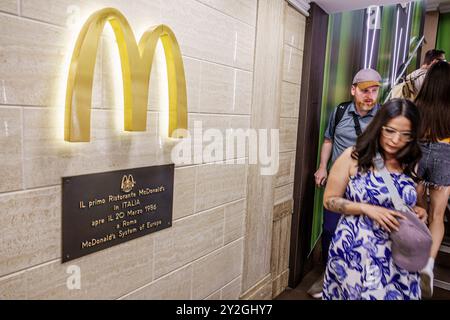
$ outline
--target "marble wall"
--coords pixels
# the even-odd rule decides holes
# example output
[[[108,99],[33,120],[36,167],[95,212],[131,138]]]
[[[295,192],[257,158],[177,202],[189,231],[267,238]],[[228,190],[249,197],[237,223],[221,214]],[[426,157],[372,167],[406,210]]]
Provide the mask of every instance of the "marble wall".
[[[288,286],[289,266],[289,257],[292,215],[296,149],[297,145],[297,130],[298,124],[301,81],[306,17],[286,3],[284,15],[283,67],[282,76],[280,122],[280,167],[274,185],[274,196],[271,263],[272,284],[272,296],[276,297]]]
[[[255,58],[258,0],[1,0],[0,5],[0,160],[0,216],[3,222],[0,226],[0,299],[226,299],[271,297],[270,268],[271,234],[258,233],[268,237],[266,266],[256,271],[249,266],[249,254],[256,258],[259,253],[250,251],[260,243],[258,238],[252,237],[253,223],[260,224],[259,214],[249,202],[256,201],[249,189],[255,187],[254,180],[248,179],[251,166],[245,164],[246,157],[237,159],[244,164],[236,164],[224,155],[225,164],[215,164],[204,161],[190,165],[176,165],[175,172],[173,226],[169,228],[66,263],[61,265],[61,177],[171,163],[171,151],[175,144],[165,137],[163,118],[167,97],[165,66],[162,51],[158,48],[149,90],[147,132],[123,132],[121,121],[123,107],[118,52],[110,27],[106,27],[100,43],[94,80],[90,143],[67,143],[63,141],[63,119],[66,78],[73,45],[81,25],[93,11],[109,6],[117,8],[126,16],[137,37],[147,28],[159,24],[167,24],[174,31],[182,51],[187,83],[189,127],[192,131],[194,121],[202,121],[203,129],[252,128],[252,119],[260,117],[269,110],[255,106]],[[298,14],[286,8],[286,26],[284,50],[284,71],[280,89],[281,105],[269,105],[280,130],[280,172],[268,183],[276,204],[292,199],[293,165],[295,155],[299,89],[303,43],[301,37],[294,36],[305,28],[296,18]],[[79,266],[81,273],[81,289],[69,290],[67,284],[70,265]],[[282,276],[286,269],[284,260],[276,270]],[[258,293],[243,294],[250,288],[262,288]],[[272,201],[265,217],[272,221]],[[278,5],[286,6],[282,0],[263,0]],[[259,74],[257,82],[269,81],[264,74]]]
[[[97,58],[93,94],[91,143],[63,143],[63,109],[68,63],[79,26],[95,10],[110,6],[119,9],[127,18],[137,37],[147,28],[162,23],[169,25],[179,41],[185,66],[188,91],[189,125],[202,120],[204,128],[249,128],[251,105],[257,0],[182,0],[1,0],[0,5],[0,157],[0,215],[3,222],[0,226],[0,298],[55,299],[103,298],[108,299],[208,298],[237,299],[241,292],[247,185],[247,164],[218,165],[205,162],[175,167],[173,227],[66,263],[61,265],[61,177],[170,163],[173,144],[162,135],[161,105],[167,104],[167,92],[164,88],[164,59],[160,47],[152,73],[148,111],[148,127],[146,132],[123,132],[120,121],[123,106],[120,75],[117,71],[118,52],[109,26],[105,28]],[[81,290],[69,290],[66,285],[69,265],[81,267]]]

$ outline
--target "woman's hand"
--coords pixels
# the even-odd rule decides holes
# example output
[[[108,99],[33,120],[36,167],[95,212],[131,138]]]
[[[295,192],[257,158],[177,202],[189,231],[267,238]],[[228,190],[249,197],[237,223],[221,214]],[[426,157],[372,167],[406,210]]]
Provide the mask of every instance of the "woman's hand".
[[[427,219],[428,215],[427,212],[424,208],[417,206],[413,207],[413,209],[414,211],[418,217],[422,222],[427,223]]]
[[[384,230],[388,232],[392,232],[393,230],[398,231],[399,223],[398,219],[405,219],[405,217],[400,213],[396,211],[382,207],[366,204],[361,204],[361,211],[367,216],[378,223]]]

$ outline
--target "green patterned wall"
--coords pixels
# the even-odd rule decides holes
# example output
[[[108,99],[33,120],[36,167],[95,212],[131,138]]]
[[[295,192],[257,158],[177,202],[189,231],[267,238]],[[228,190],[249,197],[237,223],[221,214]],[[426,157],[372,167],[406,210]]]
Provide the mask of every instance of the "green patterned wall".
[[[363,55],[363,47],[365,27],[365,10],[358,10],[330,15],[328,29],[326,59],[325,59],[321,114],[319,146],[321,146],[330,113],[340,103],[351,100],[350,88],[353,75],[364,66]],[[379,43],[376,47],[378,58],[376,62],[377,69],[385,81],[379,101],[383,101],[389,90],[389,81],[392,64],[392,54],[395,42],[394,38],[397,6],[382,7],[381,15]],[[422,1],[416,1],[411,4],[411,18],[409,52],[412,51],[423,30],[424,5]],[[322,232],[323,200],[323,189],[316,188],[315,192],[314,207],[310,247],[311,251],[315,246]],[[416,69],[417,62],[414,58],[412,70]],[[320,161],[320,149],[318,151],[317,167]]]
[[[439,49],[444,50],[446,53],[447,60],[449,60],[450,52],[450,13],[446,13],[444,14],[440,14],[439,21],[437,39],[436,44],[436,48]]]

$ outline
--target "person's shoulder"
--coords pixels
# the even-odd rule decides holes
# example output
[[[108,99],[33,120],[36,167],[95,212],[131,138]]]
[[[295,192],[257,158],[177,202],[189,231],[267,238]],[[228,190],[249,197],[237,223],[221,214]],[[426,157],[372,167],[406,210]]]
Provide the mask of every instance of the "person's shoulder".
[[[351,162],[353,158],[352,159],[352,155],[354,148],[353,146],[345,149],[338,158],[339,159],[341,163],[343,161],[347,162]]]
[[[349,173],[349,175],[353,175],[356,173],[358,166],[358,160],[353,157],[353,153],[356,147],[352,146],[344,150],[344,151],[336,161],[337,162],[339,162],[339,168],[343,170],[347,170]]]
[[[352,101],[345,101],[340,103],[333,108],[332,113],[333,115],[337,114],[339,110],[347,110],[350,105],[354,102]]]
[[[349,106],[354,102],[352,101],[346,101],[339,103],[336,107],[336,108],[343,107],[344,107],[344,108]]]
[[[336,170],[348,172],[349,173],[349,175],[353,168],[357,166],[357,160],[353,159],[352,155],[354,148],[355,147],[350,147],[346,149],[345,149],[343,153],[337,158],[334,164],[334,166],[338,169]]]
[[[354,150],[354,146],[352,146],[347,148],[346,148],[342,154],[343,155],[348,158],[351,158],[351,156]]]
[[[418,69],[412,72],[408,75],[406,76],[407,80],[414,80],[419,77],[425,76],[427,72],[427,69],[421,68]]]

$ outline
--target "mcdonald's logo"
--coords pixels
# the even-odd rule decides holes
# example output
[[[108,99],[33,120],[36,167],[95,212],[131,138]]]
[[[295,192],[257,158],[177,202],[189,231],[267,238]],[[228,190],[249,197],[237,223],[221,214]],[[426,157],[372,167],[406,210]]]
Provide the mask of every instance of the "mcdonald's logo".
[[[121,186],[122,191],[127,193],[131,191],[136,183],[132,175],[131,174],[129,175],[124,175],[122,179]]]
[[[67,85],[65,108],[65,129],[64,140],[71,142],[90,142],[91,103],[94,71],[99,41],[106,22],[109,22],[113,29],[118,46],[122,69],[124,100],[124,130],[129,131],[146,131],[148,93],[150,77],[154,53],[159,39],[161,40],[165,54],[168,80],[169,102],[169,137],[177,129],[187,129],[187,106],[186,85],[183,62],[179,46],[175,36],[171,29],[165,25],[159,25],[148,30],[143,34],[138,44],[127,20],[119,10],[112,8],[106,8],[96,12],[90,16],[83,26],[77,39],[71,61]]]

